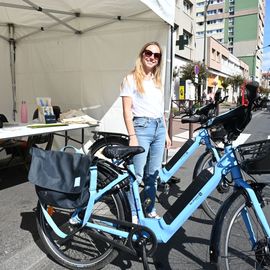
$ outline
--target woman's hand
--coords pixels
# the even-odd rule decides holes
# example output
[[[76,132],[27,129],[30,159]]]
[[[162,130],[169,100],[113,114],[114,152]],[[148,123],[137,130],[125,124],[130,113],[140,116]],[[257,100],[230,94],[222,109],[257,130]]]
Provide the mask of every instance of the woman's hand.
[[[165,145],[166,149],[169,149],[171,147],[172,143],[169,135],[168,134],[167,132],[166,134],[166,138]]]
[[[138,142],[136,135],[135,134],[129,137],[129,146],[138,146],[139,145]]]

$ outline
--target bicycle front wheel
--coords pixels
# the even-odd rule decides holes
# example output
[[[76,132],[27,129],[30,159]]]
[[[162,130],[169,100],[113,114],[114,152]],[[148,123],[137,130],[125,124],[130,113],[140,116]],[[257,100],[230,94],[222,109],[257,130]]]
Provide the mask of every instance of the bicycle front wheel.
[[[118,251],[110,244],[91,235],[89,228],[83,227],[73,235],[65,242],[61,244],[61,239],[56,235],[54,231],[47,222],[44,216],[39,203],[38,202],[37,217],[37,227],[39,235],[48,253],[59,263],[70,269],[98,269],[102,268],[116,258]],[[93,214],[120,220],[125,220],[124,210],[119,195],[110,194],[103,197],[100,201],[95,203]],[[68,209],[60,209],[51,207],[46,205],[46,209],[60,229],[67,234],[73,233],[79,227],[69,222],[72,212]],[[110,235],[104,232],[102,236],[106,236],[114,241],[120,243],[124,243],[125,240],[122,240],[115,236]]]
[[[218,262],[218,269],[234,270],[238,270],[242,269],[246,270],[261,269],[270,269],[270,254],[269,252],[270,244],[256,215],[250,203],[247,198],[243,193],[238,193],[240,194],[235,200],[230,203],[230,207],[228,207],[221,225],[219,245],[218,250],[219,254],[217,262]],[[263,195],[263,204],[262,202],[263,211],[269,224],[270,220],[270,200],[269,193]],[[252,244],[250,240],[250,235],[249,231],[250,227],[246,226],[243,216],[245,210],[249,218],[252,229],[256,239],[255,245]]]
[[[211,219],[215,219],[217,213],[220,207],[227,198],[231,195],[233,191],[233,187],[228,184],[225,179],[222,179],[217,187],[206,199],[202,204],[201,206],[204,211]],[[211,152],[204,152],[200,157],[197,162],[193,173],[193,181],[194,181],[201,171],[208,168],[215,166],[216,162],[215,158]],[[225,177],[230,177],[229,175]]]

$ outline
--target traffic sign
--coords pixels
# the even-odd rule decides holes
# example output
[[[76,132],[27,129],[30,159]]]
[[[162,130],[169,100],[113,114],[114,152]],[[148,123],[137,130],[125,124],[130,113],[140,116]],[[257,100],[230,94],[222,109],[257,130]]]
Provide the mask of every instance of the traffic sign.
[[[198,75],[200,70],[200,69],[199,65],[195,65],[194,68],[195,75]]]

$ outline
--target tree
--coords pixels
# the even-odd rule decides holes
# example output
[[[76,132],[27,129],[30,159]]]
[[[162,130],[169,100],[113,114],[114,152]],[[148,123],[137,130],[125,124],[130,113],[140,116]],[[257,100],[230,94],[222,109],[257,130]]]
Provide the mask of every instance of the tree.
[[[224,90],[226,97],[228,93],[228,88],[227,90],[228,87],[231,83],[231,78],[228,77],[224,79],[221,84]]]
[[[194,63],[189,63],[181,68],[180,72],[181,76],[182,79],[186,81],[187,80],[191,80],[192,83],[197,87],[198,91],[196,94],[197,95],[196,99],[200,100],[201,99],[200,86],[203,82],[208,76],[207,70],[203,64],[199,62],[192,62]],[[199,67],[198,81],[196,84],[195,79],[195,73],[194,69],[197,64]]]
[[[195,63],[197,62],[193,63],[189,63],[181,68],[180,72],[182,80],[191,80],[194,85],[199,84],[201,84],[205,78],[207,78],[208,73],[207,73],[206,69],[203,65],[203,64],[199,62]],[[195,83],[195,73],[194,69],[197,64],[199,66],[198,83]]]
[[[231,83],[233,87],[233,91],[236,92],[239,86],[240,86],[244,83],[245,79],[243,76],[239,75],[233,75],[230,80],[231,80]]]

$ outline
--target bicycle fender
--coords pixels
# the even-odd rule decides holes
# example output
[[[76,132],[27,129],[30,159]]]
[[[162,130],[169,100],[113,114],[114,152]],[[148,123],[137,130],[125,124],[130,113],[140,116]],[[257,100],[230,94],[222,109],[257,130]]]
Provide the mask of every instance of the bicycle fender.
[[[108,184],[107,181],[111,182],[112,181],[118,177],[118,173],[110,167],[108,163],[104,162],[105,163],[98,163],[98,172],[101,172],[106,178],[106,182],[104,183],[98,183],[98,186],[100,186]],[[127,214],[127,216],[131,221],[131,216],[130,207],[126,193],[123,189],[118,189],[117,192],[123,205],[124,211],[125,209],[125,214]]]

